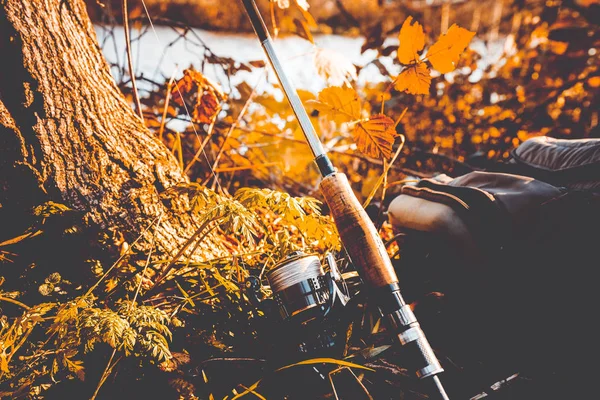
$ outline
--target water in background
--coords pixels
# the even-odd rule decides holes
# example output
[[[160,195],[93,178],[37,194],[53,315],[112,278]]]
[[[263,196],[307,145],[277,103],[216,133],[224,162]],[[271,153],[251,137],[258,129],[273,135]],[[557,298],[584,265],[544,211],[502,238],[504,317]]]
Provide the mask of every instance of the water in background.
[[[256,68],[252,72],[240,71],[229,80],[220,66],[206,63],[202,70],[201,65],[205,59],[204,48],[192,42],[197,40],[187,41],[182,39],[178,40],[179,34],[169,27],[156,26],[156,34],[151,30],[140,37],[137,31],[132,32],[132,53],[136,74],[160,83],[169,79],[174,73],[176,78],[180,78],[184,69],[192,65],[214,81],[220,83],[226,93],[235,92],[234,86],[244,81],[259,92],[269,91],[271,87],[267,82],[276,83],[272,71],[265,80],[262,69]],[[310,42],[296,36],[288,36],[275,40],[275,47],[289,77],[297,88],[309,90],[316,93],[328,84],[319,76],[314,65],[315,48]],[[243,62],[257,60],[265,60],[263,51],[255,36],[250,34],[224,33],[194,29],[194,34],[203,41],[214,54]],[[359,66],[364,66],[378,56],[376,50],[368,50],[361,54],[361,49],[364,39],[334,35],[316,35],[314,39],[317,47],[328,51],[335,52]],[[111,63],[126,65],[124,34],[122,27],[117,27],[112,31],[101,26],[96,26],[97,35],[107,60]],[[472,80],[479,80],[482,70],[490,64],[498,62],[503,50],[504,38],[486,46],[482,40],[473,40],[471,47],[482,55],[482,59],[479,63],[479,70],[472,74]],[[374,65],[369,65],[360,71],[358,78],[358,85],[386,80]],[[383,57],[381,61],[393,75],[399,74],[400,66],[392,64],[391,59]],[[398,44],[396,37],[388,39],[385,45]],[[141,90],[150,86],[141,80],[138,84]],[[118,68],[113,68],[113,74],[118,75]]]

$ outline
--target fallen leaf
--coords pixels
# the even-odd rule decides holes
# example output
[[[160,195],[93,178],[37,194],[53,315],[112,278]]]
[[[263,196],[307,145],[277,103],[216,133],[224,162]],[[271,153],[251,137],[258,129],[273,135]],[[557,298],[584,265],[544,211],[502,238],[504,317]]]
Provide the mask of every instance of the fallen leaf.
[[[424,63],[420,63],[407,68],[395,79],[395,89],[402,92],[403,91],[412,94],[429,94],[429,89],[431,82],[430,70]]]
[[[382,114],[373,116],[367,120],[359,122],[354,129],[354,139],[358,149],[364,154],[369,157],[390,159],[392,152],[392,146],[395,139],[398,135],[395,130],[395,122],[390,118]]]
[[[411,26],[412,16],[409,16],[404,22],[400,30],[399,39],[398,58],[401,63],[407,65],[413,63],[420,63],[420,58],[418,53],[424,49],[425,37],[422,26],[417,21]]]
[[[447,73],[452,71],[456,68],[456,64],[461,54],[468,46],[475,33],[454,24],[448,29],[446,34],[441,35],[437,42],[429,48],[426,57],[431,63],[434,69],[442,73]]]
[[[360,119],[361,113],[361,105],[359,97],[357,93],[352,87],[344,86],[332,86],[322,90],[319,94],[317,101],[310,101],[314,108],[324,115],[328,116],[337,123],[341,123],[353,121]]]

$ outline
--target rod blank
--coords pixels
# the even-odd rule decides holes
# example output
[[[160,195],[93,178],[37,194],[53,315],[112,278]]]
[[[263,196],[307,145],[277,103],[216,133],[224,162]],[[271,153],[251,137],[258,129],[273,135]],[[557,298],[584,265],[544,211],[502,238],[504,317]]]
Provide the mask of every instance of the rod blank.
[[[260,40],[263,48],[288,101],[300,125],[302,131],[308,143],[312,153],[315,158],[320,158],[325,157],[326,153],[322,145],[306,111],[303,106],[294,86],[288,79],[281,63],[274,49],[272,41],[254,0],[243,0],[244,6],[247,12],[257,36]]]

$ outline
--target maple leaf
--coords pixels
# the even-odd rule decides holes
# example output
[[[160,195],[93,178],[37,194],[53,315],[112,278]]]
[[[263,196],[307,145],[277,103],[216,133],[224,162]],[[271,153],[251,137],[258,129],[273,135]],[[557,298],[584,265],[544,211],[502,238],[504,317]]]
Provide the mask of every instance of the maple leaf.
[[[314,108],[318,110],[321,114],[327,115],[336,122],[339,123],[354,121],[360,119],[361,111],[361,103],[357,92],[352,87],[344,86],[332,86],[322,90],[319,94],[317,101],[310,101]]]
[[[314,63],[319,75],[331,85],[340,86],[344,84],[348,84],[352,80],[356,80],[357,76],[356,69],[354,65],[350,60],[340,53],[327,49],[317,48],[314,54]]]
[[[419,63],[409,67],[402,71],[395,81],[395,89],[398,91],[404,91],[410,94],[429,94],[429,89],[431,82],[430,69],[423,63]]]
[[[447,73],[452,71],[456,68],[456,64],[461,54],[469,44],[475,33],[454,24],[448,29],[446,34],[441,35],[437,42],[429,48],[426,57],[431,63],[434,69],[442,73]]]
[[[359,122],[356,126],[353,133],[354,139],[358,148],[361,152],[369,157],[390,159],[392,152],[392,146],[397,135],[395,128],[395,124],[392,119],[382,114],[371,116],[368,120]]]
[[[399,47],[397,52],[399,61],[403,64],[419,63],[420,59],[418,52],[423,50],[425,42],[425,37],[422,26],[417,22],[413,25],[411,25],[412,20],[412,16],[409,16],[404,22],[401,28],[399,36]]]

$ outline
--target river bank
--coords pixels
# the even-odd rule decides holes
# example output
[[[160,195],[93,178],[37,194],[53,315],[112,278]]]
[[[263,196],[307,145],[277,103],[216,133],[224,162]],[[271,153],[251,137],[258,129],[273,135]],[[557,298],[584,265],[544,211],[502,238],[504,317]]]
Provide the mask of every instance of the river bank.
[[[332,33],[356,36],[380,28],[385,32],[396,31],[407,16],[411,15],[435,35],[439,34],[444,25],[444,14],[447,23],[455,23],[475,31],[481,37],[492,29],[507,33],[511,30],[511,8],[502,6],[500,0],[461,1],[457,0],[449,2],[434,0],[393,1],[387,0],[308,0],[309,12],[318,24],[313,33],[328,34]],[[241,5],[239,0],[142,0],[128,0],[129,19],[147,23],[144,6],[148,9],[149,14],[156,20],[172,20],[192,27],[221,32],[251,32],[251,27]],[[99,24],[122,23],[121,0],[85,0],[92,21]],[[269,0],[255,0],[270,25],[270,13]],[[280,19],[290,12],[275,7],[276,16]]]
[[[236,85],[243,81],[261,92],[270,88],[270,83],[276,83],[275,77],[270,73],[265,80],[262,70],[240,71],[230,77],[220,67],[205,63],[206,59],[203,44],[217,56],[231,58],[239,62],[245,62],[264,59],[263,50],[253,34],[217,32],[194,28],[189,40],[182,40],[178,31],[165,26],[155,26],[156,36],[152,30],[133,30],[132,35],[132,50],[136,75],[157,82],[163,82],[174,75],[179,78],[185,68],[192,66],[222,86],[225,92],[231,92]],[[315,35],[315,46],[306,40],[295,36],[288,36],[277,39],[274,44],[290,78],[297,87],[316,93],[326,86],[326,82],[318,75],[314,62],[315,53],[317,48],[326,50],[330,54],[334,54],[353,63],[361,68],[357,82],[358,86],[385,80],[375,65],[369,63],[378,56],[375,50],[360,51],[365,39],[361,37],[350,37],[343,35],[330,34],[328,35]],[[118,82],[126,60],[124,35],[122,27],[114,28],[96,25],[96,31],[105,56],[109,62],[114,65],[112,70]],[[498,60],[502,52],[504,39],[491,43],[486,43],[480,40],[474,40],[470,46],[483,56],[478,64],[481,70]],[[380,62],[384,64],[391,74],[398,74],[400,70],[399,65],[393,63],[393,58],[381,57]],[[398,43],[397,37],[392,36],[387,39],[386,44],[392,45]],[[143,80],[140,85],[143,90],[144,84]]]

